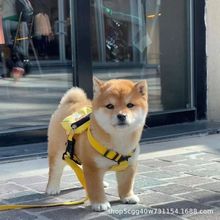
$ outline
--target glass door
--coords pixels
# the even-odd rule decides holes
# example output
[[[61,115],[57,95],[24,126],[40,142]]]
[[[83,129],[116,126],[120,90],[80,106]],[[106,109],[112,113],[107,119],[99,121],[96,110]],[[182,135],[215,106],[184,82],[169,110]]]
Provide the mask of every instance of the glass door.
[[[149,101],[150,113],[185,110],[194,108],[194,104],[192,90],[193,79],[192,75],[193,55],[191,51],[192,45],[192,17],[190,13],[193,3],[189,0],[182,0],[174,1],[168,0],[164,1],[158,0],[91,0],[91,21],[93,68],[93,74],[100,78],[105,80],[113,78],[123,78],[135,80],[143,79],[147,79],[149,88]]]

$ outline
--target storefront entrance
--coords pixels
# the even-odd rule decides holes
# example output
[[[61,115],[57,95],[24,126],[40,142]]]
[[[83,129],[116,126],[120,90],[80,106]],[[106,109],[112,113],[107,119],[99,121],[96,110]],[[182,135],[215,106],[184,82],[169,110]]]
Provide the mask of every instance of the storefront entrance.
[[[147,123],[151,126],[165,124],[192,121],[196,119],[195,83],[194,48],[194,3],[190,0],[186,1],[182,0],[176,1],[147,0],[143,1],[135,0],[116,0],[112,1],[104,0],[95,0],[90,2],[91,13],[89,17],[91,20],[90,33],[91,31],[91,49],[92,71],[88,68],[89,73],[105,80],[113,78],[125,78],[134,80],[147,79],[149,90],[150,116]],[[79,85],[86,87],[83,83],[83,77],[81,77],[82,81]]]
[[[0,79],[0,107],[1,116],[0,137],[8,137],[9,133],[14,132],[22,136],[28,135],[32,142],[37,138],[46,138],[46,132],[50,116],[59,103],[60,99],[67,89],[73,86],[79,86],[85,89],[89,97],[92,97],[92,77],[96,76],[101,79],[106,80],[114,78],[124,78],[133,80],[148,79],[150,111],[146,124],[150,126],[155,126],[175,123],[196,121],[198,112],[204,115],[205,109],[202,105],[202,113],[198,107],[196,88],[202,88],[203,84],[197,81],[199,63],[195,45],[195,24],[200,16],[196,10],[197,1],[187,0],[170,1],[152,0],[89,0],[85,1],[67,0],[46,1],[40,0],[30,0],[34,10],[34,18],[29,41],[29,49],[30,71],[16,81],[8,72],[6,77]],[[49,31],[43,34],[42,26],[38,26],[43,22],[44,16],[49,22]],[[2,56],[2,69],[4,69],[4,56]]]

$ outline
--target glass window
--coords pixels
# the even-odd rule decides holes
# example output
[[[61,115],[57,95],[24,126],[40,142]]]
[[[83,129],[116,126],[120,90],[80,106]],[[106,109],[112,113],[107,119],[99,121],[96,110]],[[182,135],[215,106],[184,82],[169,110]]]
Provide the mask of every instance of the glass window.
[[[32,13],[30,13],[30,19],[23,18],[16,5],[18,1],[14,0],[3,0],[0,8],[2,17],[0,24],[0,32],[4,37],[4,41],[0,41],[1,56],[0,89],[0,117],[1,121],[0,132],[6,132],[12,129],[24,129],[47,127],[51,114],[57,106],[61,97],[72,84],[71,41],[70,26],[70,6],[69,1],[61,0],[30,0],[26,2],[31,5]]]
[[[93,66],[93,73],[98,77],[102,79],[119,78],[124,78],[136,80],[143,79],[147,79],[149,88],[150,111],[153,112],[159,111],[184,109],[193,107],[193,103],[191,91],[192,79],[191,75],[192,55],[190,52],[191,42],[190,33],[191,27],[190,18],[191,0],[180,0],[174,1],[168,0],[164,1],[158,0],[93,0],[91,3],[92,11],[91,15],[92,25],[92,44]]]

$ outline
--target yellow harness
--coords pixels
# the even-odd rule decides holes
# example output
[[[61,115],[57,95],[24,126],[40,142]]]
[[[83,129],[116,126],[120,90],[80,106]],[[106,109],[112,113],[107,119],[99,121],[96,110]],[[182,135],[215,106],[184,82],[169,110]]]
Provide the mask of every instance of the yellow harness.
[[[65,118],[61,124],[66,131],[66,133],[68,137],[68,141],[66,151],[63,156],[64,161],[67,157],[72,160],[79,165],[81,165],[80,161],[74,153],[75,136],[80,134],[85,131],[87,132],[87,136],[90,144],[96,151],[104,157],[115,162],[116,164],[109,168],[110,171],[120,171],[125,169],[129,166],[128,159],[131,157],[135,151],[135,149],[130,153],[127,155],[123,155],[115,151],[108,149],[104,146],[102,145],[92,136],[90,128],[90,117],[89,117],[92,111],[92,109],[88,107],[84,107],[79,111]]]
[[[87,135],[90,145],[99,153],[104,157],[113,161],[117,163],[108,169],[111,171],[121,171],[127,168],[129,164],[128,159],[132,156],[135,151],[135,149],[129,154],[125,156],[115,151],[108,149],[104,146],[99,143],[92,135],[90,129],[90,116],[92,109],[88,107],[83,107],[80,111],[76,112],[69,116],[65,118],[61,124],[66,131],[68,138],[67,144],[66,151],[63,155],[63,160],[72,168],[81,184],[86,191],[86,184],[84,174],[81,165],[80,161],[74,153],[75,136],[78,135],[87,130]],[[86,197],[80,200],[60,203],[42,204],[29,204],[31,205],[22,204],[0,205],[0,211],[19,209],[38,208],[47,207],[77,205],[82,204],[88,199],[88,195]]]

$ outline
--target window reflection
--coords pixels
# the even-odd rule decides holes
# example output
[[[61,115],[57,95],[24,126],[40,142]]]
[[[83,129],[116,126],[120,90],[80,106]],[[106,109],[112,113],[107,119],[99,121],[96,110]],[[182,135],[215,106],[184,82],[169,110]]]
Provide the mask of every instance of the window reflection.
[[[6,132],[12,129],[27,129],[47,127],[51,114],[57,106],[60,99],[67,89],[72,86],[72,64],[70,24],[70,10],[69,0],[28,0],[32,6],[33,10],[33,15],[28,23],[22,19],[19,22],[19,13],[12,17],[7,15],[9,6],[13,6],[19,1],[15,0],[0,0],[0,18],[3,18],[0,23],[0,39],[1,59],[0,66],[1,70],[0,75],[0,115],[1,121],[0,132]],[[13,70],[13,65],[14,61],[23,64],[24,70],[23,74]],[[16,9],[11,11],[16,14]],[[3,22],[6,29],[3,30]],[[15,54],[11,52],[14,48]],[[3,35],[5,39],[3,42]]]
[[[92,32],[93,36],[93,60],[100,62],[104,61],[107,62],[136,62],[150,64],[159,64],[159,16],[161,15],[160,8],[160,1],[153,0],[143,1],[135,0],[131,1],[125,0],[116,0],[112,1],[106,0],[102,1],[98,0],[96,1],[92,1],[92,20],[93,28]],[[97,38],[99,43],[97,45]]]
[[[116,78],[126,78],[135,80],[142,79],[147,79],[149,86],[150,111],[158,111],[180,109],[188,108],[191,104],[190,90],[191,90],[189,65],[192,65],[189,49],[189,25],[188,21],[190,20],[189,14],[190,0],[169,1],[153,0],[93,0],[91,5],[92,9],[92,42],[93,68],[94,74],[103,79]]]

